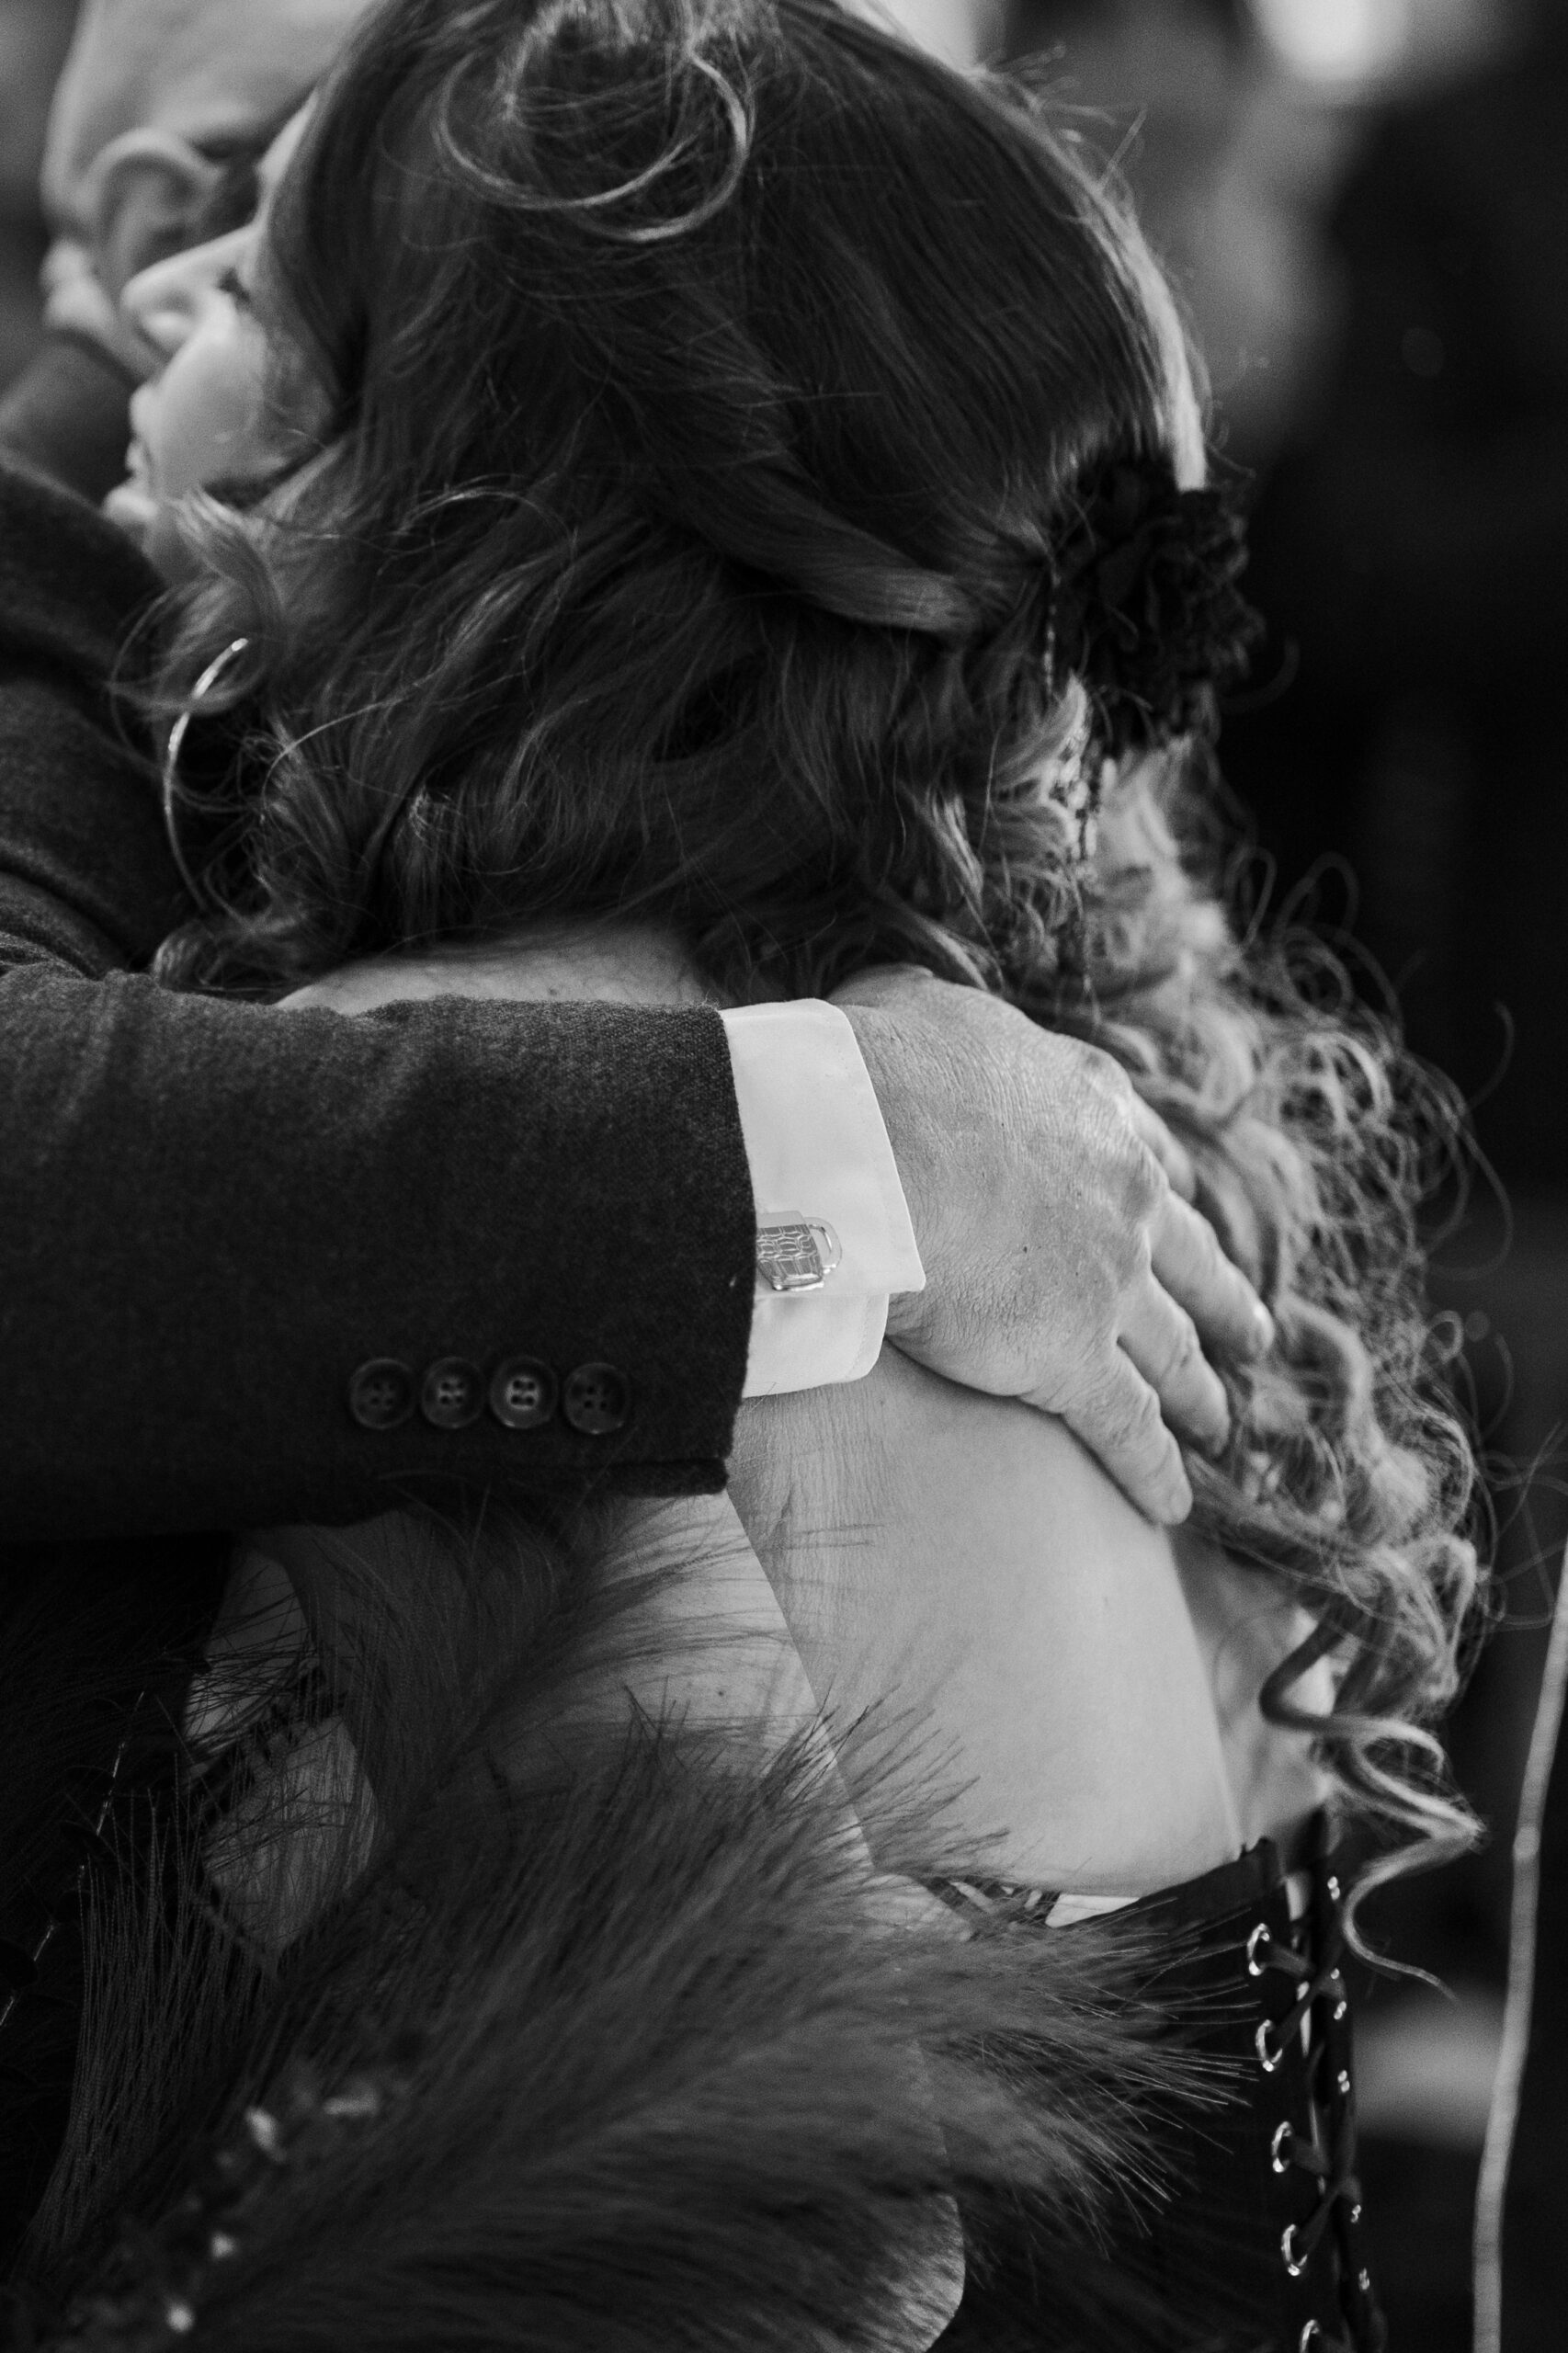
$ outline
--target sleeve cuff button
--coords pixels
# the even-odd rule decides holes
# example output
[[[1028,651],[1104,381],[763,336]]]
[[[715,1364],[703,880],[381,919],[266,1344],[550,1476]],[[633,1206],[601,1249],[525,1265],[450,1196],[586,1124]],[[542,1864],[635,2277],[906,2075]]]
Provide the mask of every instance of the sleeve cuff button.
[[[414,1376],[407,1365],[394,1358],[369,1359],[353,1373],[348,1385],[347,1403],[351,1417],[363,1428],[377,1431],[390,1430],[408,1420],[415,1411],[415,1394]]]
[[[562,1411],[569,1425],[582,1434],[595,1436],[614,1434],[624,1427],[631,1415],[631,1385],[625,1375],[610,1364],[596,1362],[580,1366],[567,1377],[562,1392]]]
[[[438,1359],[426,1370],[420,1391],[419,1408],[426,1421],[437,1429],[454,1431],[467,1427],[479,1418],[484,1404],[484,1384],[479,1369],[465,1359],[454,1357]]]
[[[495,1370],[489,1385],[488,1396],[491,1414],[505,1428],[524,1431],[548,1425],[555,1412],[560,1387],[551,1367],[532,1358],[517,1357],[506,1360]]]

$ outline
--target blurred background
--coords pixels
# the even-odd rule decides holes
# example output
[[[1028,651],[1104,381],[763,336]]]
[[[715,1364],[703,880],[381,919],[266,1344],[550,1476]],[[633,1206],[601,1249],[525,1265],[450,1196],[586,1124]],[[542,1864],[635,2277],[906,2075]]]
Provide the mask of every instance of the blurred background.
[[[1223,733],[1222,764],[1257,843],[1252,883],[1270,912],[1337,947],[1369,1002],[1397,1006],[1415,1051],[1452,1076],[1471,1106],[1482,1162],[1434,1204],[1435,1294],[1457,1350],[1454,1375],[1485,1450],[1498,1579],[1497,1624],[1449,1730],[1459,1779],[1491,1833],[1483,1854],[1399,1889],[1369,1907],[1375,1943],[1437,1975],[1442,1991],[1362,1972],[1357,2041],[1366,2209],[1395,2353],[1455,2353],[1471,2344],[1470,2258],[1473,2197],[1503,2017],[1513,1831],[1568,1514],[1562,1474],[1568,1364],[1568,791],[1556,685],[1568,596],[1568,0],[1010,0],[975,39],[1017,56],[1039,51],[1120,165],[1181,291],[1211,380],[1221,461],[1240,472],[1253,517],[1250,592],[1270,620],[1268,644]],[[1568,2313],[1557,2312],[1538,2341],[1568,2346]]]
[[[75,0],[0,0],[0,386],[17,373],[35,347],[39,318],[38,273],[47,240],[38,204],[38,179],[49,99],[70,39],[76,12]]]
[[[1366,1973],[1358,2040],[1367,2209],[1396,2353],[1447,2353],[1470,2344],[1470,2217],[1503,2008],[1512,1832],[1568,1509],[1561,1467],[1568,1392],[1567,802],[1559,711],[1568,506],[1568,0],[901,0],[892,12],[959,56],[1036,57],[1130,183],[1182,294],[1211,380],[1221,466],[1244,481],[1254,520],[1252,592],[1271,623],[1252,687],[1227,719],[1224,767],[1256,843],[1250,887],[1270,914],[1336,946],[1369,1002],[1398,1007],[1415,1051],[1453,1076],[1471,1107],[1483,1163],[1435,1205],[1436,1299],[1454,1344],[1456,1379],[1486,1450],[1499,1585],[1496,1627],[1450,1729],[1460,1781],[1491,1828],[1484,1854],[1393,1893],[1371,1907],[1377,1941],[1440,1977],[1443,1991]],[[75,0],[0,0],[0,385],[23,366],[38,337],[37,271],[46,241],[35,189],[49,97],[71,34]]]

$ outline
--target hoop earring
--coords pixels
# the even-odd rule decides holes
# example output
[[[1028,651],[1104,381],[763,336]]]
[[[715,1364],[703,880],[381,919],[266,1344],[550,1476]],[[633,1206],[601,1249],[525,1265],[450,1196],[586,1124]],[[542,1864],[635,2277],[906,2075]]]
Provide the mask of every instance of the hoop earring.
[[[178,797],[177,765],[190,721],[198,707],[231,665],[252,643],[249,636],[241,636],[231,642],[199,674],[182,710],[170,730],[162,767],[162,811],[166,838],[175,862],[187,892],[199,907],[214,912],[219,903],[188,865],[180,842],[176,813]]]

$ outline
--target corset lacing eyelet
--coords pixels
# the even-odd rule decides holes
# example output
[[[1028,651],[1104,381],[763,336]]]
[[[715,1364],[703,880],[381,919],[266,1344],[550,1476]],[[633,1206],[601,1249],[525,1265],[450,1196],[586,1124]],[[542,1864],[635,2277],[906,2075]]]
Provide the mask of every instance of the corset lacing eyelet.
[[[1271,2075],[1282,2065],[1293,2044],[1302,2047],[1315,2114],[1308,2132],[1285,2120],[1275,2129],[1269,2146],[1270,2169],[1278,2176],[1295,2167],[1312,2177],[1321,2192],[1309,2216],[1284,2228],[1279,2255],[1290,2278],[1300,2279],[1331,2228],[1336,2242],[1342,2313],[1348,2334],[1334,2334],[1318,2319],[1308,2320],[1301,2332],[1298,2353],[1385,2353],[1386,2330],[1356,2239],[1363,2199],[1356,2169],[1356,2116],[1348,2061],[1347,1994],[1340,1965],[1345,1949],[1339,1884],[1332,1876],[1319,1881],[1317,1955],[1299,1950],[1260,1921],[1246,1938],[1245,1962],[1249,1976],[1278,1973],[1293,1981],[1291,1999],[1282,2017],[1259,2023],[1254,2042],[1261,2069]]]

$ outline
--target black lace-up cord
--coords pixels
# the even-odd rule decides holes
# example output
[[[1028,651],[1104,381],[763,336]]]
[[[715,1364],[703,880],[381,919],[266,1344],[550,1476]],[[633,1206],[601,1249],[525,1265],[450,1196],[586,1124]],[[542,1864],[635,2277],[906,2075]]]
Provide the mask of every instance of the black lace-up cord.
[[[1320,2025],[1308,2058],[1317,2105],[1326,2123],[1326,2148],[1304,2137],[1287,2122],[1275,2135],[1271,2159],[1278,2172],[1293,2165],[1310,2174],[1322,2187],[1319,2200],[1306,2222],[1286,2227],[1280,2251],[1293,2275],[1305,2268],[1332,2225],[1335,2229],[1351,2337],[1331,2336],[1316,2320],[1307,2322],[1300,2339],[1301,2353],[1384,2353],[1387,2329],[1352,2235],[1360,2219],[1362,2197],[1356,2167],[1356,2114],[1349,2066],[1348,1997],[1340,1965],[1346,1949],[1336,1879],[1325,1881],[1330,1901],[1316,1963],[1260,1925],[1248,1939],[1246,1958],[1250,1975],[1272,1971],[1294,1980],[1296,1991],[1283,2018],[1261,2022],[1256,2034],[1258,2061],[1269,2074],[1279,2065],[1293,2036]]]
[[[1308,2223],[1292,2229],[1292,2245],[1298,2256],[1310,2259],[1335,2213],[1337,2201],[1343,2199],[1358,2210],[1360,2202],[1360,2184],[1349,2166],[1349,2153],[1341,2146],[1333,2158],[1285,2124],[1276,2135],[1272,2158],[1278,2171],[1290,2165],[1310,2174],[1319,2183],[1323,2195]]]
[[[1347,1999],[1340,1968],[1346,1942],[1336,1918],[1316,1968],[1291,1946],[1277,1940],[1264,1926],[1249,1939],[1247,1958],[1250,1973],[1256,1974],[1267,1969],[1291,1976],[1299,1986],[1290,2011],[1279,2021],[1266,2021],[1258,2029],[1258,2056],[1271,2072],[1284,2048],[1320,2002],[1332,1992],[1336,2020],[1344,2016]]]

